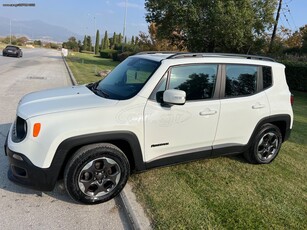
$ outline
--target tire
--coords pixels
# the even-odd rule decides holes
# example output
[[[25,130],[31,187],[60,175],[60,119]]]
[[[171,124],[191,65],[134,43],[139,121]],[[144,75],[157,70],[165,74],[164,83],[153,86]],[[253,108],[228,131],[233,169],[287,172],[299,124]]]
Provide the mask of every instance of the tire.
[[[254,164],[269,164],[275,159],[279,152],[282,142],[282,136],[280,130],[277,126],[268,123],[268,124],[263,125],[256,136],[254,141],[249,150],[249,151],[245,152],[244,155],[247,161]]]
[[[129,161],[122,151],[114,145],[105,143],[95,144],[85,146],[76,151],[67,164],[64,173],[64,182],[67,192],[75,201],[86,204],[99,204],[108,201],[118,195],[125,185],[129,177],[130,171]]]

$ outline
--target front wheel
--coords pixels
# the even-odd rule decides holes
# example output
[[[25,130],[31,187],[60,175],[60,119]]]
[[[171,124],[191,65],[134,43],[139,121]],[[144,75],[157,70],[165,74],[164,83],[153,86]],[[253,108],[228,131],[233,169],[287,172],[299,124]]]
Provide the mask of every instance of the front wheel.
[[[267,164],[271,162],[275,159],[279,152],[282,142],[282,136],[279,128],[276,126],[272,124],[266,124],[262,126],[257,134],[253,143],[249,150],[245,153],[244,154],[245,158],[251,163],[260,164]]]
[[[64,172],[64,182],[66,189],[69,194],[75,201],[87,204],[96,204],[108,201],[118,195],[125,185],[128,179],[130,171],[129,162],[128,160],[122,151],[114,145],[102,143],[103,144],[96,144],[85,146],[79,149],[68,162]]]

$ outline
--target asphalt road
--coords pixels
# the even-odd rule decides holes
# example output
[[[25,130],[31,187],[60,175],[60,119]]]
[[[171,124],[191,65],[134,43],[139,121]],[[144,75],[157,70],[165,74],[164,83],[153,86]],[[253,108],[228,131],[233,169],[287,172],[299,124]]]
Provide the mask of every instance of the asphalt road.
[[[119,203],[114,199],[104,204],[89,206],[77,204],[72,201],[66,192],[61,182],[58,183],[54,191],[50,192],[44,193],[19,186],[8,180],[7,176],[8,164],[7,156],[5,156],[3,147],[7,133],[11,124],[15,118],[17,105],[22,96],[30,92],[51,88],[71,85],[68,74],[59,51],[40,49],[24,49],[24,57],[20,58],[6,57],[0,56],[0,230],[12,229],[16,230],[21,229],[92,229],[129,229],[128,222]]]

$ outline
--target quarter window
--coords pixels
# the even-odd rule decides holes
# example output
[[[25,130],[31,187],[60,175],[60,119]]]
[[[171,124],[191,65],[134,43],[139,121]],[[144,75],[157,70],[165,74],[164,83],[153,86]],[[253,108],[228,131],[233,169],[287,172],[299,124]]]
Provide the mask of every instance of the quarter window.
[[[169,89],[177,89],[182,90],[186,92],[186,97],[187,101],[196,100],[209,99],[213,97],[215,85],[217,74],[218,65],[214,64],[210,64],[208,65],[191,65],[177,66],[172,68],[170,78],[169,85]]]
[[[226,80],[225,97],[245,96],[254,94],[257,90],[257,71],[258,67],[256,66],[240,65],[226,65]]]
[[[270,87],[271,85],[272,87],[272,72],[271,67],[263,66],[263,89],[266,89]]]

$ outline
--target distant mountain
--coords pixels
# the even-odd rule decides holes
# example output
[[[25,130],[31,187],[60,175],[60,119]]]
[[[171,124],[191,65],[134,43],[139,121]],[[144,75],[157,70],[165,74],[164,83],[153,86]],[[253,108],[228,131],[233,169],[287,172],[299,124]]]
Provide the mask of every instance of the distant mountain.
[[[56,42],[60,42],[67,41],[69,37],[74,36],[78,39],[82,39],[82,36],[70,31],[64,27],[51,25],[47,23],[43,22],[39,20],[24,21],[12,20],[11,23],[11,27],[12,35],[19,36],[25,36],[31,39],[36,40],[40,40]],[[10,36],[10,19],[8,18],[0,17],[0,37]]]

